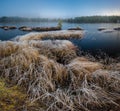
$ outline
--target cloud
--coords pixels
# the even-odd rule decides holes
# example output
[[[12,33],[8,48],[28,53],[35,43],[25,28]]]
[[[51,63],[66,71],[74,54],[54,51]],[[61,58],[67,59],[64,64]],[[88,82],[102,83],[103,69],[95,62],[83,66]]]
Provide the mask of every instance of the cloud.
[[[116,9],[118,10],[114,9],[115,10],[110,9],[112,10],[104,10],[102,13],[101,11],[101,15],[111,16],[112,15],[120,16],[120,10]]]

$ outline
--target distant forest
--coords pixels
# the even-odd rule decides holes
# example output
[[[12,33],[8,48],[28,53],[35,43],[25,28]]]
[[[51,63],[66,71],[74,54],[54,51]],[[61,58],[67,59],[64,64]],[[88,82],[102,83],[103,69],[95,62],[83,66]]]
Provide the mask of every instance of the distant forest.
[[[55,21],[57,19],[53,19],[43,18],[31,18],[17,17],[1,17],[0,20],[0,22],[37,22],[50,21]]]
[[[85,16],[81,17],[70,18],[64,19],[56,19],[42,18],[30,18],[16,17],[2,17],[0,18],[0,22],[42,22],[51,21],[52,22],[62,20],[63,22],[78,23],[120,23],[120,16]]]
[[[71,19],[67,19],[67,22],[80,23],[120,23],[120,16],[87,16],[83,17],[76,17],[72,19],[71,17]]]

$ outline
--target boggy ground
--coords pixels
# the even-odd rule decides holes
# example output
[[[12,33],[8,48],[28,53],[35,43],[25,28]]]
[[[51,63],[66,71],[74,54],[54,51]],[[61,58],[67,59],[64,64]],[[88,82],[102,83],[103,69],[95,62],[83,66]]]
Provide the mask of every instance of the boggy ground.
[[[96,59],[91,56],[86,55],[86,56],[78,55],[78,51],[77,47],[73,45],[70,41],[66,40],[41,40],[39,39],[35,40],[34,37],[30,37],[30,39],[26,39],[24,35],[24,38],[16,41],[8,41],[0,42],[0,102],[0,110],[3,111],[63,111],[119,111],[120,105],[120,67],[119,58],[114,59],[107,57],[104,59],[99,58]]]

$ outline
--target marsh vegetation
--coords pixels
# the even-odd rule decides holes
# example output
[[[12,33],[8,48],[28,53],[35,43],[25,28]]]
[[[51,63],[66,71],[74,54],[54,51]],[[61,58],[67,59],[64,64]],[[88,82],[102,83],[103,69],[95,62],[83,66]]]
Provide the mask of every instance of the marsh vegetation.
[[[78,47],[68,40],[41,40],[41,34],[36,35],[32,34],[27,35],[23,36],[16,40],[12,41],[0,41],[0,79],[1,77],[0,86],[0,110],[5,111],[11,111],[9,110],[15,111],[19,110],[21,111],[25,110],[32,111],[88,111],[118,111],[120,108],[120,65],[119,58],[114,59],[104,54],[104,58],[90,56],[89,54],[82,55],[80,50],[78,50]],[[7,93],[10,96],[6,96]],[[8,105],[9,101],[11,103]]]

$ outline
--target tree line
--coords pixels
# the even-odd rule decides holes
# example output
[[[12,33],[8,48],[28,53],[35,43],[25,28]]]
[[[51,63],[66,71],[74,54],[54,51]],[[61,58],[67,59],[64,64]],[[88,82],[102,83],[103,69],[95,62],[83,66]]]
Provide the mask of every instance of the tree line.
[[[47,22],[52,21],[58,21],[60,19],[56,19],[42,18],[31,18],[17,17],[0,17],[0,22],[44,22],[49,21]]]
[[[86,16],[82,17],[78,17],[72,18],[66,20],[67,22],[78,23],[120,23],[120,16]]]
[[[78,23],[120,23],[120,16],[84,16],[82,17],[69,18],[65,19],[56,19],[42,18],[31,18],[17,17],[2,17],[0,18],[0,22],[50,22],[48,21],[52,22],[57,21],[58,22],[60,20],[64,21],[63,22]]]

